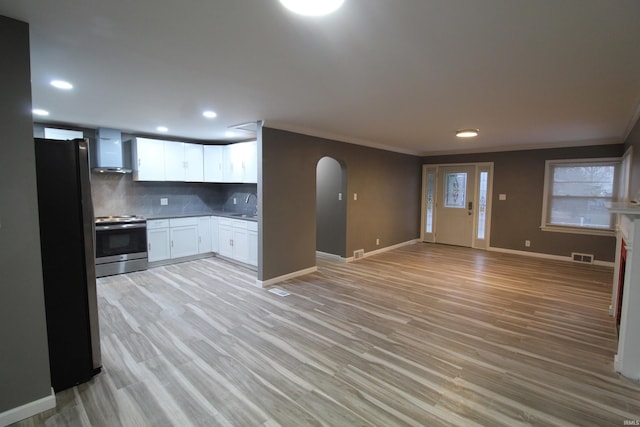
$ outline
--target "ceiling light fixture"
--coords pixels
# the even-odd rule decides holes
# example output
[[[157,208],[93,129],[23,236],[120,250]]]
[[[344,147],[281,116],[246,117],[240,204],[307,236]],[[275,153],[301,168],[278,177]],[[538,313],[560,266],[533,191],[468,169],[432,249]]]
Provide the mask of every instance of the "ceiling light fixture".
[[[158,131],[163,132],[167,132],[169,129],[167,127],[163,126],[158,126],[157,129]]]
[[[478,136],[480,130],[476,129],[462,129],[456,131],[456,136],[460,138],[472,138]]]
[[[280,0],[280,2],[284,7],[297,14],[305,16],[323,16],[333,12],[342,6],[344,0]]]
[[[213,111],[208,110],[206,111],[205,111],[201,114],[206,118],[213,118],[217,117],[217,114]]]
[[[50,113],[46,110],[42,109],[33,109],[32,112],[34,115],[41,116],[48,116],[49,114]]]
[[[53,80],[49,83],[53,86],[59,89],[66,90],[68,90],[73,89],[73,85],[70,83],[65,81],[59,80]]]

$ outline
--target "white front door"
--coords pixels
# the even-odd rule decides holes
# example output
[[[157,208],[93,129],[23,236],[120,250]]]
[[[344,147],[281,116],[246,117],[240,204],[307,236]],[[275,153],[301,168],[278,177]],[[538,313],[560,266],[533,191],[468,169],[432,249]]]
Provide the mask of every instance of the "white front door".
[[[462,166],[446,166],[438,168],[438,182],[436,210],[437,223],[435,241],[439,243],[469,247],[473,245],[474,216],[475,203],[474,199],[475,191],[475,175],[476,169],[475,165],[464,165]]]

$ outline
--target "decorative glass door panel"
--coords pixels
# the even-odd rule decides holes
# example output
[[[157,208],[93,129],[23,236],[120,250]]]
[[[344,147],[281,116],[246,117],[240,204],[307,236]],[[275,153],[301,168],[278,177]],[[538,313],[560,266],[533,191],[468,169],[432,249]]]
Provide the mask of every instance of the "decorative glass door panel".
[[[489,173],[485,171],[480,172],[479,192],[478,196],[479,199],[477,208],[478,210],[478,223],[476,237],[478,239],[485,239],[486,235],[487,209],[488,177]]]
[[[455,172],[445,174],[445,207],[449,208],[466,209],[466,193],[467,173],[459,173]]]
[[[434,206],[435,204],[434,199],[435,173],[430,171],[427,175],[426,210],[425,231],[427,233],[433,233],[433,226]]]

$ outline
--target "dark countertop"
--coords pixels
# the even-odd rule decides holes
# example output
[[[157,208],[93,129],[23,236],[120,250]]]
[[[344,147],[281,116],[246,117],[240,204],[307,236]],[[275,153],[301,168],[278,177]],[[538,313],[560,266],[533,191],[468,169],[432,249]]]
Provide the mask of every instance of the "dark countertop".
[[[237,212],[219,211],[208,211],[206,212],[180,213],[174,214],[158,214],[142,215],[148,220],[162,219],[179,218],[184,218],[206,216],[213,216],[257,222],[257,215],[253,216],[241,216],[246,214],[241,213]]]

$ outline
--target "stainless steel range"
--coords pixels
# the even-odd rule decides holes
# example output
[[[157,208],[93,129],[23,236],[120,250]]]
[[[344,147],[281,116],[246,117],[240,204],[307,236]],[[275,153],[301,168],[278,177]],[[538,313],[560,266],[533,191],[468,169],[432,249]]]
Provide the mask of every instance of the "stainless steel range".
[[[96,236],[96,276],[100,277],[147,269],[148,262],[147,245],[146,218],[138,216],[111,216],[96,218],[95,224]]]

